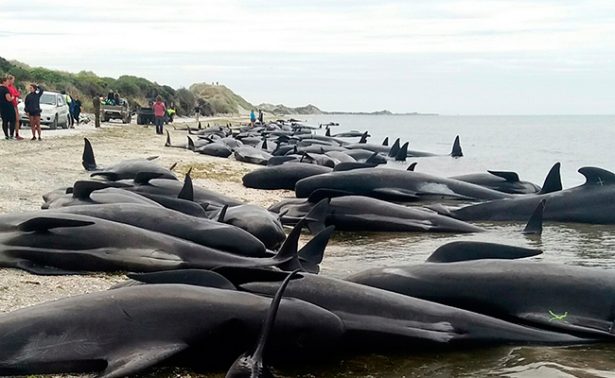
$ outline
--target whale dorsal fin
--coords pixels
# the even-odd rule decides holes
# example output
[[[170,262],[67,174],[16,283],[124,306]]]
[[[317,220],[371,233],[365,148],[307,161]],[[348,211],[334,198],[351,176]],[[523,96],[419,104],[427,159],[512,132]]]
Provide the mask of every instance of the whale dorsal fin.
[[[418,163],[416,162],[414,162],[410,164],[406,170],[409,171],[415,171],[415,169]]]
[[[86,171],[93,171],[97,169],[98,169],[96,163],[94,154],[92,146],[90,142],[87,138],[84,138],[84,148],[82,156],[82,164]]]
[[[487,172],[493,175],[501,178],[509,182],[519,182],[520,180],[518,175],[516,172],[504,171],[498,171],[488,170]]]
[[[181,190],[178,195],[178,198],[181,199],[190,201],[194,201],[194,190],[192,180],[190,175],[192,168],[190,168],[190,169],[185,176],[184,183]]]
[[[329,137],[331,136],[330,129],[329,127],[326,127],[326,131],[325,136]]]
[[[454,141],[451,153],[452,158],[453,157],[463,157],[463,155],[462,148],[461,148],[459,135],[457,135]]]
[[[188,149],[194,151],[195,151],[195,145],[193,140],[188,136],[187,138],[188,140]]]
[[[365,144],[367,141],[368,136],[368,132],[366,131],[367,132],[363,133],[359,142],[361,144]]]
[[[389,140],[389,139],[387,136],[382,143],[383,146],[388,146]]]
[[[546,177],[541,190],[538,194],[545,194],[562,190],[562,187],[560,171],[561,164],[558,162],[552,166]]]
[[[389,153],[389,157],[395,157],[399,151],[400,147],[400,140],[398,137],[394,142],[392,147],[390,148]]]
[[[546,203],[546,199],[542,199],[538,204],[536,208],[530,218],[524,230],[523,229],[523,234],[530,234],[539,235],[542,233],[543,221],[543,215]]]
[[[399,150],[396,155],[395,158],[396,161],[406,161],[409,142],[407,142],[403,144],[403,145]]]
[[[615,184],[615,175],[614,173],[604,169],[595,167],[583,167],[578,170],[586,179],[586,183],[583,185],[611,185]]]

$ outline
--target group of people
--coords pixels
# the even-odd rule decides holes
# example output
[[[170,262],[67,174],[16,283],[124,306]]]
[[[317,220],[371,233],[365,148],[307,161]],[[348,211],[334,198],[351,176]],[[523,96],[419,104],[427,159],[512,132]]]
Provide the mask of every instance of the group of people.
[[[252,109],[250,113],[250,118],[251,126],[254,127],[256,120],[257,120],[254,109]],[[264,115],[262,110],[260,108],[258,111],[258,120],[260,124],[263,124],[264,122]]]
[[[18,104],[21,94],[14,85],[15,79],[12,75],[6,74],[1,78],[0,89],[0,115],[2,119],[2,129],[7,140],[13,139],[20,140],[24,139],[19,135],[20,127],[20,118]],[[24,104],[24,111],[28,117],[32,132],[32,140],[41,140],[41,134],[40,117],[41,113],[40,102],[40,98],[44,91],[39,85],[32,83],[28,86],[29,94],[25,97]]]

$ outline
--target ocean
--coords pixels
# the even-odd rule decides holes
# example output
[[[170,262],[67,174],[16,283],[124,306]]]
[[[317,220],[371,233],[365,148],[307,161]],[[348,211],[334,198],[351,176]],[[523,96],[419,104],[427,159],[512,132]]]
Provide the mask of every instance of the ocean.
[[[564,189],[582,184],[585,178],[576,172],[580,167],[593,166],[615,171],[615,116],[420,116],[314,115],[303,118],[311,125],[334,122],[340,125],[331,128],[332,134],[352,130],[369,131],[371,143],[380,143],[388,136],[391,144],[395,138],[410,142],[410,149],[433,152],[444,156],[410,159],[404,163],[393,163],[389,165],[403,170],[412,161],[418,162],[417,171],[447,176],[491,170],[508,170],[517,172],[522,179],[541,185],[547,172],[555,162],[561,162]],[[541,237],[521,235],[524,224],[519,222],[480,222],[487,232],[470,235],[391,233],[337,233],[329,247],[322,267],[322,273],[341,278],[368,268],[406,264],[420,264],[438,247],[448,242],[462,240],[495,242],[542,249],[545,253],[534,260],[615,269],[615,226],[546,223]],[[363,356],[324,366],[296,373],[333,377],[416,377],[455,376],[557,377],[578,376],[615,377],[615,346],[599,344],[579,347],[503,347],[435,353],[431,352],[396,355],[377,355]],[[460,136],[464,157],[456,159],[447,156],[456,135]]]

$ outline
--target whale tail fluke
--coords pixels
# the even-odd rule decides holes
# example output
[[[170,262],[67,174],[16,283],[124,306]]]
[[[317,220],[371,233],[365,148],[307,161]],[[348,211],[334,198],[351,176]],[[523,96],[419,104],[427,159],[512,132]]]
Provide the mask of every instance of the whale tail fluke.
[[[546,199],[542,199],[538,204],[536,208],[530,218],[523,231],[523,234],[530,235],[541,235],[543,227],[543,215],[546,203]]]

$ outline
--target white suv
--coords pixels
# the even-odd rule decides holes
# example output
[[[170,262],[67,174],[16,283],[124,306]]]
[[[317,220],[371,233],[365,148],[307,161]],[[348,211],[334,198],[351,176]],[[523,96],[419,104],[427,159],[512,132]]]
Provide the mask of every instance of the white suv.
[[[66,130],[69,126],[69,108],[65,100],[64,95],[54,92],[45,91],[40,98],[41,118],[41,125],[47,125],[52,129],[56,129],[59,125]],[[19,112],[22,125],[29,124],[29,119],[24,109],[25,105],[22,101],[18,105]]]

